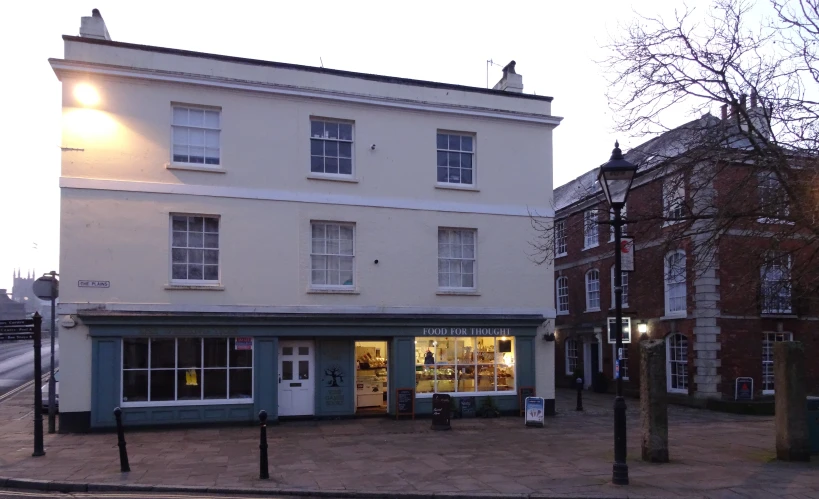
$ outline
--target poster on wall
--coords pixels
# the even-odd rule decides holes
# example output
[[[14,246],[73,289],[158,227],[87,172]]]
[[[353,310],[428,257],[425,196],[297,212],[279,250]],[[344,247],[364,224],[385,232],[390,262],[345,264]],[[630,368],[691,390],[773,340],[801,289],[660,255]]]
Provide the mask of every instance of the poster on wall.
[[[237,337],[235,340],[235,350],[239,351],[242,350],[252,350],[252,337]]]
[[[625,237],[621,239],[621,270],[625,272],[634,272],[634,239],[630,237]]]

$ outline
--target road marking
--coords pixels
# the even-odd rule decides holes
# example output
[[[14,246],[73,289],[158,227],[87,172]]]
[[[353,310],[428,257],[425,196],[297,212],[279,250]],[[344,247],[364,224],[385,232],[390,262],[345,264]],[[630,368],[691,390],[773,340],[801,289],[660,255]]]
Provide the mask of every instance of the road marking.
[[[4,402],[4,401],[9,399],[30,387],[33,386],[35,380],[31,380],[14,389],[9,391],[2,395],[0,395],[0,403]],[[41,379],[41,383],[47,382],[49,378],[49,373],[47,373],[42,375]],[[55,374],[58,370],[60,369],[55,369]]]

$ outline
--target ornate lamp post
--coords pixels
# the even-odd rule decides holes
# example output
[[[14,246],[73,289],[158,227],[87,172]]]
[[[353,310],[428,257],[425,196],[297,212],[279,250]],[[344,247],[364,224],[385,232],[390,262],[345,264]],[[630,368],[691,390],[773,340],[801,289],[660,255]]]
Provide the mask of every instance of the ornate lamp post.
[[[612,223],[614,228],[615,258],[614,286],[615,296],[615,332],[617,357],[615,361],[619,367],[622,354],[622,290],[621,249],[621,230],[624,223],[621,217],[621,211],[625,205],[637,167],[638,166],[625,160],[617,141],[610,160],[601,166],[598,176],[598,181],[609,204],[614,212],[614,219]],[[614,451],[615,461],[613,465],[613,472],[612,483],[619,485],[627,485],[629,481],[626,460],[627,453],[626,436],[626,404],[622,394],[622,380],[619,369],[617,369],[616,394],[614,405]]]

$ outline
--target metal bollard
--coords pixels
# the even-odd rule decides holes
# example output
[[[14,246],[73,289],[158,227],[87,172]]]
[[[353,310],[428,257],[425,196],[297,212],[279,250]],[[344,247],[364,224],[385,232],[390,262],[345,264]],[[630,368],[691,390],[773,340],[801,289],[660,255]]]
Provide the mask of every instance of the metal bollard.
[[[42,394],[41,379],[42,375],[41,352],[41,325],[42,319],[39,313],[36,311],[33,317],[34,325],[33,339],[34,347],[34,387],[35,391],[34,410],[34,446],[33,457],[40,457],[45,455],[43,444],[43,428],[42,405]]]
[[[268,454],[268,449],[266,425],[267,418],[268,416],[265,410],[261,410],[259,414],[260,426],[260,470],[259,475],[260,479],[269,479]]]
[[[121,468],[121,472],[130,472],[130,468],[127,453],[126,444],[124,436],[124,428],[122,422],[122,410],[118,407],[114,409],[114,414],[116,421],[119,453]]]
[[[583,381],[579,376],[576,380],[577,398],[576,407],[576,411],[583,411],[582,399]]]

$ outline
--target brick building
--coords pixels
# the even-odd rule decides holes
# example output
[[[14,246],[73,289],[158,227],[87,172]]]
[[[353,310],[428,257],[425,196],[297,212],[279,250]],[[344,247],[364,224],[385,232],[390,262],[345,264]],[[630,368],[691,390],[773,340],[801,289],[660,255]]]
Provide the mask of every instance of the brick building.
[[[707,115],[665,133],[627,152],[626,159],[640,165],[623,214],[628,223],[623,234],[634,237],[635,272],[623,272],[624,361],[621,366],[626,394],[639,391],[639,340],[666,339],[668,392],[693,403],[711,399],[734,400],[736,377],[753,377],[754,399],[773,395],[773,343],[791,339],[805,343],[809,393],[819,393],[819,367],[813,360],[819,355],[819,308],[814,294],[802,293],[795,280],[797,269],[802,283],[815,267],[807,260],[816,253],[816,243],[788,216],[788,205],[773,206],[771,193],[781,188],[764,170],[748,164],[740,153],[749,149],[732,133],[725,134],[732,121],[723,107],[722,119]],[[554,190],[555,220],[553,231],[556,294],[556,385],[570,386],[579,374],[587,388],[614,390],[614,337],[607,333],[609,323],[614,321],[614,239],[608,206],[597,182],[597,168]],[[704,131],[733,137],[719,155],[703,153]],[[816,168],[798,168],[810,187],[815,192]],[[721,213],[746,213],[721,226]],[[780,217],[761,216],[752,207]],[[753,118],[754,105],[743,112]]]

